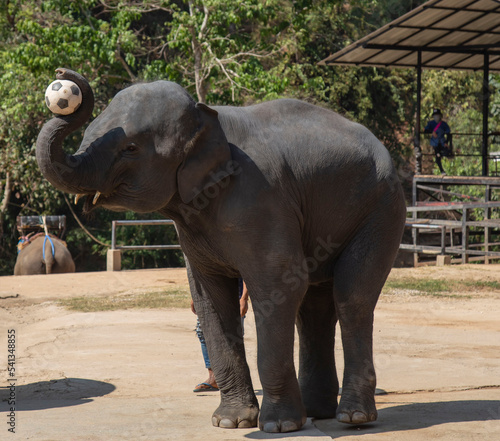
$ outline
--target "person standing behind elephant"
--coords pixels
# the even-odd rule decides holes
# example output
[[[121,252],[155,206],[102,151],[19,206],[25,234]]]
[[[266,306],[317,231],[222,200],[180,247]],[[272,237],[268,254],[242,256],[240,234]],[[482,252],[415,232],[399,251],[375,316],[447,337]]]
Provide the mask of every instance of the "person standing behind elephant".
[[[205,365],[208,370],[208,380],[197,385],[193,391],[194,392],[200,392],[219,391],[213,370],[212,371],[204,335],[200,324],[199,319],[197,319],[196,330],[197,336],[200,342]],[[244,332],[244,319],[248,310],[248,291],[245,282],[241,279],[239,279],[240,310],[242,331],[242,336]],[[196,313],[193,300],[191,300],[191,309],[194,314]]]

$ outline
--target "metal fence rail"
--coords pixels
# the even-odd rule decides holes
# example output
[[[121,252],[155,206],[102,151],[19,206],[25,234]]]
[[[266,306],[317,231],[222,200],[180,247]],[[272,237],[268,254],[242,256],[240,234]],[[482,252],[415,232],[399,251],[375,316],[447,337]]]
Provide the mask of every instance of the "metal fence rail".
[[[407,218],[406,226],[412,229],[413,244],[401,244],[400,249],[414,253],[414,265],[418,266],[418,253],[428,253],[440,255],[461,255],[461,263],[469,263],[469,256],[477,256],[483,258],[485,263],[489,263],[489,259],[500,259],[500,252],[491,250],[489,248],[498,244],[490,241],[491,230],[500,231],[500,219],[491,219],[491,209],[500,209],[500,202],[496,201],[486,202],[441,202],[407,207],[407,213],[412,216]],[[441,233],[441,239],[440,246],[430,245],[423,245],[418,243],[420,229],[437,230]],[[461,220],[431,219],[419,218],[418,215],[424,213],[434,213],[450,211],[458,212],[461,211]],[[480,243],[469,243],[470,228],[484,228],[484,241]],[[469,220],[469,213],[481,208],[485,213],[485,219],[479,221]],[[458,230],[461,237],[461,245],[455,245],[453,239],[455,230]],[[446,235],[449,231],[450,235],[450,245],[446,245]],[[484,248],[473,250],[469,248]]]
[[[166,225],[175,225],[173,220],[167,219],[169,220],[118,220],[112,221],[112,226],[111,249],[114,250],[154,250],[152,249],[159,250],[166,249],[179,250],[181,249],[180,245],[151,245],[121,246],[116,246],[116,227],[121,226],[136,226],[149,225],[153,226]]]

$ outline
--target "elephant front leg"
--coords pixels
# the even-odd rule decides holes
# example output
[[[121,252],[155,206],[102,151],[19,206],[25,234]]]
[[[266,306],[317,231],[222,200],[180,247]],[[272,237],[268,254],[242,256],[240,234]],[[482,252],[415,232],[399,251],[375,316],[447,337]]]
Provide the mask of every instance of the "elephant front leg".
[[[224,428],[242,428],[257,427],[259,408],[252,384],[249,369],[246,362],[239,309],[238,288],[237,280],[219,277],[215,278],[199,277],[194,276],[189,278],[194,302],[205,337],[212,369],[219,387],[221,396],[221,403],[212,416],[212,425]]]
[[[266,432],[287,432],[299,430],[306,421],[306,410],[302,402],[300,391],[293,360],[294,326],[297,309],[304,292],[296,292],[292,293],[275,289],[274,293],[283,292],[263,300],[259,295],[252,297],[252,303],[255,314],[258,342],[258,366],[263,392],[263,398],[259,421],[259,428]],[[249,293],[253,292],[249,285]]]

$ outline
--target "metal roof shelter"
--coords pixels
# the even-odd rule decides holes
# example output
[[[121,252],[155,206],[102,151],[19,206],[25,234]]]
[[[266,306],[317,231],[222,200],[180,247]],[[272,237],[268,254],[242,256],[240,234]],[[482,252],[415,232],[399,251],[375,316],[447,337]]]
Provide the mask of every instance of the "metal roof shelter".
[[[483,110],[482,175],[488,176],[488,148],[489,80],[489,72],[500,72],[500,0],[431,0],[345,48],[321,61],[321,65],[343,65],[403,68],[415,67],[417,71],[417,116],[415,136],[415,149],[417,160],[417,173],[421,173],[421,151],[420,142],[421,120],[421,76],[423,68],[434,69],[448,69],[478,71],[482,69],[484,77],[482,90]]]

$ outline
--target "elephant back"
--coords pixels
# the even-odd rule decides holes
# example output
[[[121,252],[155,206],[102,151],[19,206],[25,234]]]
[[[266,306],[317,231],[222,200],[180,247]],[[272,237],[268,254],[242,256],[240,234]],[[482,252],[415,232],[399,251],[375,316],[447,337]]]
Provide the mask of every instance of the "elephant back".
[[[19,239],[17,246],[18,250],[18,254],[24,249],[28,246],[33,243],[33,241],[39,237],[45,237],[45,232],[41,232],[36,234],[32,235],[33,233],[29,234],[26,236],[21,236]],[[49,233],[48,236],[53,239],[55,239],[61,244],[65,247],[67,248],[67,243],[61,239],[54,235]]]
[[[18,255],[13,275],[51,274],[75,272],[75,265],[70,252],[67,247],[66,242],[51,234],[47,235],[43,232],[38,234],[21,237],[18,246]]]

